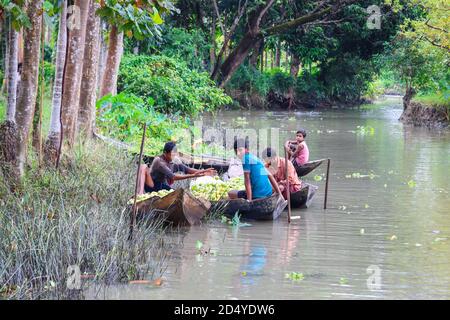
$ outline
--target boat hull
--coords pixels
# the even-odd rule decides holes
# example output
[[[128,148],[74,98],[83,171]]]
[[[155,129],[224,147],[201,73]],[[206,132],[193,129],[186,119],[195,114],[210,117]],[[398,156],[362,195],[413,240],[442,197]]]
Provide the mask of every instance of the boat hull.
[[[317,160],[308,162],[300,166],[299,166],[295,164],[294,165],[295,168],[298,176],[301,177],[308,175],[310,173],[318,167],[323,163],[329,160],[325,159],[320,159],[322,160]]]
[[[159,217],[175,226],[192,225],[196,225],[200,224],[202,219],[208,212],[212,204],[205,200],[196,198],[189,192],[183,189],[179,189],[162,198],[156,197],[148,199],[147,200],[137,204],[138,219],[150,215],[153,217]]]
[[[314,197],[316,192],[318,189],[318,187],[304,182],[302,182],[302,189],[297,192],[291,193],[290,196],[291,208],[308,208],[310,205]]]
[[[270,197],[261,199],[257,199],[250,202],[244,199],[227,200],[223,200],[215,203],[215,207],[222,207],[224,215],[230,218],[234,217],[237,212],[241,219],[246,220],[274,220],[278,219],[287,204],[279,195],[275,194]]]

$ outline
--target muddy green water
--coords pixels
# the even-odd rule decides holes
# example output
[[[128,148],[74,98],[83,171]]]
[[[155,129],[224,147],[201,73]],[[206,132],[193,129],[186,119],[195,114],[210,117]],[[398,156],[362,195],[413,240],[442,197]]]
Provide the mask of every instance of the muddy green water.
[[[251,128],[280,128],[280,137],[294,136],[297,127],[305,127],[308,131],[307,139],[312,159],[332,158],[329,197],[329,209],[323,211],[324,181],[314,181],[314,176],[322,174],[325,168],[320,168],[305,179],[319,186],[319,190],[310,208],[293,212],[302,217],[288,225],[285,214],[278,221],[252,223],[251,227],[236,229],[218,222],[185,230],[176,235],[183,241],[171,254],[162,287],[131,285],[109,290],[105,297],[127,299],[380,299],[450,299],[450,132],[405,127],[397,121],[401,113],[401,99],[391,98],[378,103],[376,108],[361,110],[286,113],[282,112],[225,112],[219,116],[225,126],[232,125],[236,116],[244,116],[249,123],[244,126]],[[202,241],[205,247],[215,251],[217,255],[207,256],[197,255],[196,240]],[[372,288],[367,283],[370,275],[366,269],[370,266],[379,272]],[[373,134],[357,134],[357,126],[373,127]],[[303,273],[304,279],[295,281],[285,277],[290,272]],[[345,178],[354,173],[376,176],[359,178]]]

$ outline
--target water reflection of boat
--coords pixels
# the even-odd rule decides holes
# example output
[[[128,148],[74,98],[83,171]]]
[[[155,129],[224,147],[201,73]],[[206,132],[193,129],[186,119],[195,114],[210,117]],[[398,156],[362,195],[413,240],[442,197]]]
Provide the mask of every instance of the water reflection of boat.
[[[204,201],[200,199],[195,198],[190,192],[183,189],[179,189],[162,198],[154,197],[141,202],[137,204],[138,219],[146,215],[157,215],[164,218],[164,220],[169,222],[176,226],[181,225],[195,225],[200,224],[201,220],[209,210],[211,205],[208,201]]]
[[[224,200],[215,203],[212,208],[223,207],[224,215],[233,218],[237,211],[241,218],[247,220],[276,220],[281,214],[287,204],[281,196],[277,194],[275,194],[270,197],[248,201],[244,199]]]

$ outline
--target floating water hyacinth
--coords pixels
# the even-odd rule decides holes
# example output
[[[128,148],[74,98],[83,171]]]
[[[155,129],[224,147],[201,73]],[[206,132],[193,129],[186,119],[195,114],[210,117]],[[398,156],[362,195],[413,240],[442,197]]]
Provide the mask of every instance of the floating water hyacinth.
[[[197,250],[201,250],[203,247],[203,243],[199,240],[197,240],[196,243],[196,248]]]
[[[413,180],[409,180],[411,181],[407,181],[409,182],[407,183],[410,188],[412,188],[416,187],[416,182]]]
[[[295,281],[300,281],[304,280],[304,276],[303,273],[291,272],[292,273],[287,273],[285,274],[285,278],[288,279]]]
[[[236,212],[232,220],[231,219],[231,224],[235,227],[246,227],[251,226],[251,224],[245,223],[241,223],[240,221],[239,212]]]
[[[357,126],[357,128],[356,132],[360,135],[371,135],[371,136],[375,134],[375,129],[373,127],[369,126]]]

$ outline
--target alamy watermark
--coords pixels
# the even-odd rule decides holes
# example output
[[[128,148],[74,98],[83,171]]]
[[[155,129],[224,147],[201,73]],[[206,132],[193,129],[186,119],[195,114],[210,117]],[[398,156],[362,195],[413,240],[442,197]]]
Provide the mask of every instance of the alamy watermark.
[[[371,30],[377,29],[381,29],[381,10],[379,6],[375,5],[370,5],[366,10],[369,15],[368,20],[367,18],[366,24],[367,28]]]
[[[375,265],[371,265],[366,269],[366,273],[370,275],[369,276],[366,281],[367,287],[368,289],[372,291],[379,290],[381,289],[381,284],[382,280],[381,275],[381,269],[379,266]]]
[[[81,274],[80,269],[78,265],[72,265],[67,268],[67,279],[66,283],[67,289],[72,290],[80,290],[81,288]]]

